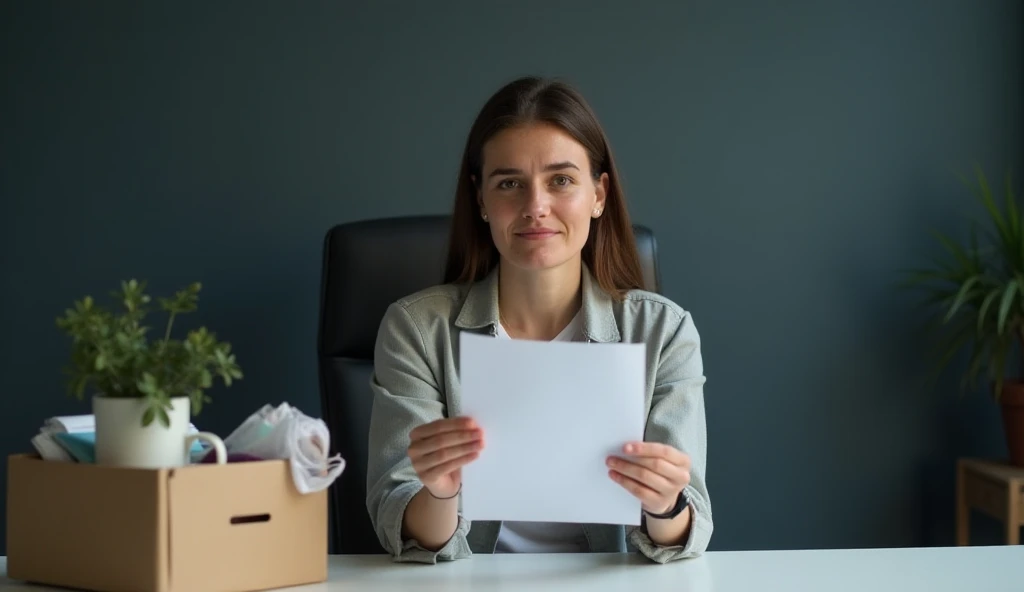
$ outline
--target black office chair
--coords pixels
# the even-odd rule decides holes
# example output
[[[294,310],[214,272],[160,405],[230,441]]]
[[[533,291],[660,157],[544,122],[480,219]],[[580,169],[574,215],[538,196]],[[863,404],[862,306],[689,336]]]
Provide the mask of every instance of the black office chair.
[[[346,469],[331,487],[329,494],[330,552],[340,554],[374,554],[383,552],[371,525],[365,503],[368,430],[372,399],[369,383],[373,365],[373,353],[379,324],[388,306],[399,298],[442,282],[450,217],[438,215],[375,219],[336,225],[326,234],[323,253],[317,350],[322,415],[331,432],[332,453],[339,452],[346,461]],[[656,242],[652,232],[644,226],[634,226],[646,290],[660,292]]]

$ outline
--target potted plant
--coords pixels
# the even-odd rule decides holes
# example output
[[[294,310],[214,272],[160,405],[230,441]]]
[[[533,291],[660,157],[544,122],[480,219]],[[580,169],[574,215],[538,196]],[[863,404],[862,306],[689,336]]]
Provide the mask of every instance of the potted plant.
[[[100,464],[153,468],[179,466],[188,462],[187,448],[195,438],[209,440],[221,455],[224,447],[214,435],[205,433],[189,435],[190,418],[200,413],[204,404],[212,402],[206,392],[219,377],[227,387],[243,376],[229,343],[220,341],[204,327],[188,331],[183,339],[172,339],[172,331],[177,316],[197,310],[200,284],[195,283],[176,293],[173,298],[159,298],[159,308],[168,315],[162,334],[151,336],[151,328],[145,324],[151,299],[145,292],[145,283],[134,280],[121,282],[121,290],[111,293],[119,305],[116,310],[103,309],[88,295],[57,319],[57,324],[72,340],[68,389],[80,401],[91,387],[95,429],[96,462]]]
[[[1010,461],[1014,465],[1024,467],[1024,381],[1020,365],[1024,351],[1024,222],[1008,176],[1002,198],[995,197],[983,172],[979,169],[972,187],[984,209],[985,219],[981,229],[980,244],[977,224],[971,223],[968,244],[961,244],[940,233],[934,233],[947,252],[947,258],[929,269],[915,271],[909,282],[926,290],[926,304],[935,314],[931,321],[940,334],[938,369],[945,368],[958,353],[965,352],[969,355],[961,386],[966,388],[981,381],[1000,405]]]

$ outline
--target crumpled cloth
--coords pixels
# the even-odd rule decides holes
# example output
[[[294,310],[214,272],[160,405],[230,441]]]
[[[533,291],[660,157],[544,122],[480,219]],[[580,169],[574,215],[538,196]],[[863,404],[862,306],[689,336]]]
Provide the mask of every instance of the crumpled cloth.
[[[346,465],[345,460],[338,454],[328,456],[330,448],[330,434],[324,420],[310,417],[285,402],[277,407],[266,405],[250,416],[223,441],[229,454],[243,454],[265,459],[283,459],[289,461],[294,482],[299,492],[305,494],[326,489],[343,471]]]

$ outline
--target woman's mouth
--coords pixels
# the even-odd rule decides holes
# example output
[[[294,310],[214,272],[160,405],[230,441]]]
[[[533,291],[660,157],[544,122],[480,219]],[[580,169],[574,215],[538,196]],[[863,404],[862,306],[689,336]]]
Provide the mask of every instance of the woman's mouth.
[[[522,238],[530,240],[539,240],[549,238],[559,233],[553,229],[543,228],[537,228],[535,229],[529,229],[517,232],[516,235]]]

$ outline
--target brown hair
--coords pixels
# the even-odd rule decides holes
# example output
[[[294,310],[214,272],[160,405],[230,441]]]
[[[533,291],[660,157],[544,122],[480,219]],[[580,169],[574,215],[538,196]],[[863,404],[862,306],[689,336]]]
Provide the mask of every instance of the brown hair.
[[[525,76],[502,87],[485,103],[472,126],[466,142],[458,179],[452,216],[444,281],[448,283],[473,282],[483,278],[498,264],[499,256],[486,223],[482,220],[477,199],[478,186],[474,179],[482,179],[483,147],[489,139],[502,130],[535,122],[542,122],[558,126],[583,146],[587,152],[593,177],[598,180],[603,172],[608,174],[609,183],[603,215],[592,220],[590,232],[581,254],[601,288],[614,297],[621,298],[626,290],[643,288],[643,277],[632,228],[618,175],[606,135],[591,108],[577,91],[563,82]]]

